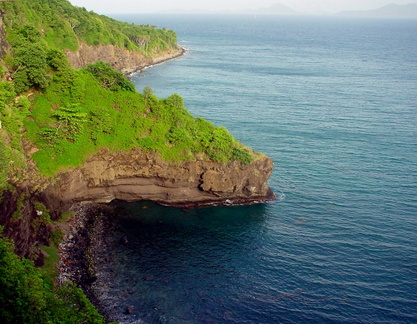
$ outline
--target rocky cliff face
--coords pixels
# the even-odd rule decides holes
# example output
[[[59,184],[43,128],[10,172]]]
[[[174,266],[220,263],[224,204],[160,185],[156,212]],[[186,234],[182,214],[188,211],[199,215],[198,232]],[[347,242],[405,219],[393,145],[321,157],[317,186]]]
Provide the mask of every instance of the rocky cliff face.
[[[3,17],[4,13],[0,8],[0,58],[4,56],[10,49],[10,47],[6,40],[6,33],[3,21]]]
[[[124,49],[120,49],[112,45],[101,45],[91,46],[84,43],[80,42],[79,47],[76,51],[67,50],[65,53],[72,66],[75,68],[81,68],[90,63],[94,63],[98,61],[102,61],[108,63],[116,70],[127,74],[145,67],[165,61],[182,55],[184,51],[182,48],[173,48],[161,53],[157,56],[153,58],[148,57],[134,51],[129,51]]]
[[[258,201],[273,200],[274,196],[267,184],[268,179],[273,169],[273,163],[268,157],[262,156],[249,165],[243,166],[237,162],[231,162],[226,164],[207,161],[165,162],[155,153],[146,153],[139,149],[128,151],[122,151],[114,152],[104,151],[91,157],[79,168],[61,175],[57,182],[49,188],[55,198],[67,205],[79,201],[108,202],[117,199],[128,201],[149,200],[172,206],[185,206],[219,204],[252,203]]]
[[[39,246],[48,244],[49,238],[52,228],[50,223],[44,221],[35,206],[35,202],[41,202],[46,203],[46,197],[42,194],[32,194],[26,187],[17,188],[15,192],[3,192],[0,196],[0,225],[4,226],[3,234],[7,237],[13,239],[15,246],[15,253],[21,256],[34,260],[37,265],[43,264],[43,255],[39,249]]]

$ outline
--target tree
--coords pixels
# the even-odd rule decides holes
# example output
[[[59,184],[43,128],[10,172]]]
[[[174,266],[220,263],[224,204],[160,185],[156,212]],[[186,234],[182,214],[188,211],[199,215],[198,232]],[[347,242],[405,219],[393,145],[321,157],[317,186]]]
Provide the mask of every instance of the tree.
[[[126,90],[129,91],[134,92],[136,91],[135,87],[132,82],[131,82],[121,73],[116,71],[107,63],[102,62],[101,60],[96,63],[87,65],[87,70],[91,73],[102,86],[112,91]]]
[[[18,323],[33,324],[43,323],[54,324],[70,324],[77,323],[100,324],[105,323],[104,319],[98,312],[87,298],[83,292],[72,283],[68,283],[65,285],[57,288],[51,287],[43,280],[40,269],[34,267],[33,262],[26,259],[21,259],[13,253],[13,243],[3,238],[1,233],[2,227],[0,230],[0,322],[6,324]]]
[[[53,115],[59,122],[59,124],[57,129],[57,133],[62,135],[68,139],[75,140],[82,128],[83,124],[86,120],[86,113],[82,112],[78,104],[69,104],[71,105],[64,106],[57,110]]]
[[[14,58],[15,70],[13,77],[15,85],[15,89],[17,93],[26,91],[33,86],[39,89],[42,89],[47,87],[49,83],[49,78],[47,74],[47,62],[45,48],[43,44],[39,43],[34,44],[28,43],[16,49]]]
[[[43,283],[39,271],[36,271],[31,262],[25,259],[21,260],[13,253],[13,245],[0,237],[0,317],[3,323],[47,323],[45,314],[42,310],[46,307],[47,303],[45,293],[43,289]]]

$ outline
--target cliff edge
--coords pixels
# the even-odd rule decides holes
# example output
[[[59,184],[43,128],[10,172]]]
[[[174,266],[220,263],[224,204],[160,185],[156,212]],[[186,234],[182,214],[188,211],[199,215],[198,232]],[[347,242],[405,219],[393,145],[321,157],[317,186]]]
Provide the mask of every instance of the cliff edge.
[[[4,235],[15,240],[17,253],[42,263],[43,255],[39,247],[48,244],[51,235],[57,231],[55,223],[72,204],[78,202],[109,202],[116,199],[128,201],[151,200],[161,204],[180,207],[210,205],[250,204],[275,199],[267,183],[273,168],[273,162],[267,157],[253,151],[237,141],[224,127],[216,126],[200,117],[196,118],[188,112],[181,97],[176,94],[164,99],[157,98],[148,87],[140,94],[131,82],[122,75],[181,56],[186,50],[177,45],[175,32],[150,26],[122,23],[73,6],[65,0],[43,0],[42,5],[29,0],[0,2],[0,225],[4,226]]]
[[[157,153],[145,152],[138,147],[132,150],[112,152],[105,150],[92,156],[81,166],[72,171],[61,174],[55,184],[51,185],[48,189],[54,197],[66,205],[81,201],[102,202],[109,202],[115,199],[127,201],[150,200],[166,205],[181,207],[187,206],[245,204],[275,199],[275,197],[267,184],[273,168],[273,163],[270,158],[262,155],[249,165],[243,165],[239,162],[220,163],[209,161],[197,161],[169,162],[162,160]]]
[[[111,65],[113,69],[114,69],[125,74],[129,74],[140,70],[148,66],[156,64],[182,56],[185,52],[185,49],[181,47],[173,47],[161,52],[154,56],[146,56],[136,51],[118,48],[116,46],[108,44],[106,45],[88,45],[80,40],[78,48],[76,51],[66,50],[65,53],[72,67],[77,69],[85,67],[88,64],[95,63],[98,61],[102,61]]]

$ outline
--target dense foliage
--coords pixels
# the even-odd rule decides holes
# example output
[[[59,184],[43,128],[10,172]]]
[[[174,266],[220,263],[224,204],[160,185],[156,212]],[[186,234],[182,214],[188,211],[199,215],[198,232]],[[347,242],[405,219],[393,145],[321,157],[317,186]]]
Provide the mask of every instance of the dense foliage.
[[[12,323],[38,324],[39,323],[58,323],[62,324],[67,323],[105,323],[104,318],[102,317],[83,293],[81,289],[70,283],[60,287],[54,287],[48,284],[42,275],[42,270],[34,267],[32,262],[26,259],[19,259],[13,252],[13,244],[9,241],[3,238],[0,233],[0,321],[5,324]]]
[[[110,35],[125,42],[115,42],[120,46],[131,49],[144,41],[139,39],[144,31],[150,31],[149,41],[143,48],[150,48],[150,40],[171,45],[175,44],[175,36],[169,37],[170,31],[121,23],[71,6],[66,0],[44,0],[34,1],[23,0],[10,3],[3,3],[9,38],[14,55],[4,58],[5,67],[11,71],[13,83],[3,82],[0,87],[5,97],[0,104],[4,128],[11,134],[25,134],[36,146],[38,150],[33,157],[42,173],[52,175],[63,167],[80,165],[87,156],[105,147],[117,150],[138,147],[159,152],[165,160],[174,161],[200,158],[223,162],[237,160],[247,164],[253,160],[252,153],[235,140],[224,128],[215,126],[201,118],[194,119],[185,108],[181,97],[175,94],[166,99],[160,100],[152,94],[151,89],[145,89],[143,94],[136,92],[134,85],[121,74],[102,62],[91,64],[81,70],[73,70],[61,49],[72,42],[56,43],[54,33],[64,33],[64,38],[83,37],[86,42],[91,38],[100,43],[107,42]],[[14,138],[17,150],[20,139],[15,136],[9,136]],[[12,100],[17,94],[19,100]]]
[[[131,91],[130,87],[117,86],[118,90],[111,90],[116,87],[117,82],[109,82],[109,78],[105,78],[105,82],[88,71],[95,69],[95,65],[101,67],[105,64],[100,62],[83,70],[74,71],[74,78],[68,84],[68,79],[58,81],[59,77],[55,76],[55,82],[34,100],[31,115],[24,122],[28,137],[36,144],[39,150],[33,156],[40,170],[48,175],[54,174],[60,167],[80,165],[86,157],[104,147],[126,150],[136,147],[159,152],[166,161],[180,161],[199,157],[221,162],[237,160],[247,163],[252,162],[252,155],[222,127],[217,127],[201,118],[195,119],[185,108],[181,97],[175,94],[166,99],[160,100],[147,88],[142,94]],[[120,74],[115,80],[123,78]]]
[[[45,42],[54,48],[75,50],[78,46],[78,38],[90,45],[107,44],[112,44],[120,48],[136,50],[148,56],[172,47],[176,47],[176,33],[166,29],[158,29],[151,26],[140,26],[117,21],[108,17],[100,15],[82,8],[72,6],[70,2],[65,0],[19,0],[17,1],[4,2],[0,4],[7,13],[5,17],[5,21],[8,27],[9,39],[13,46],[18,39],[22,29],[31,29],[34,33],[42,35]]]

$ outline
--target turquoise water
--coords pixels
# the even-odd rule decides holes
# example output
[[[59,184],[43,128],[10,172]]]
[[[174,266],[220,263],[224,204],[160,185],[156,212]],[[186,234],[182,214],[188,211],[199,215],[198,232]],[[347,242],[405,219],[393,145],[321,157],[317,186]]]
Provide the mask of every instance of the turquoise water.
[[[269,183],[278,198],[275,202],[261,205],[183,210],[162,207],[146,202],[134,204],[119,203],[116,208],[118,216],[107,244],[112,247],[110,273],[108,264],[101,269],[98,279],[110,276],[112,282],[101,290],[114,317],[127,322],[163,323],[296,323],[304,322],[337,323],[417,323],[417,20],[375,20],[334,18],[299,18],[207,16],[146,16],[124,15],[117,18],[140,24],[149,24],[175,29],[179,43],[190,50],[185,57],[147,70],[132,77],[139,90],[149,85],[162,98],[179,92],[191,113],[224,126],[243,143],[270,156],[275,161],[275,169]],[[125,308],[132,305],[136,308],[132,315],[123,315]],[[128,245],[117,244],[122,236],[128,237]]]

